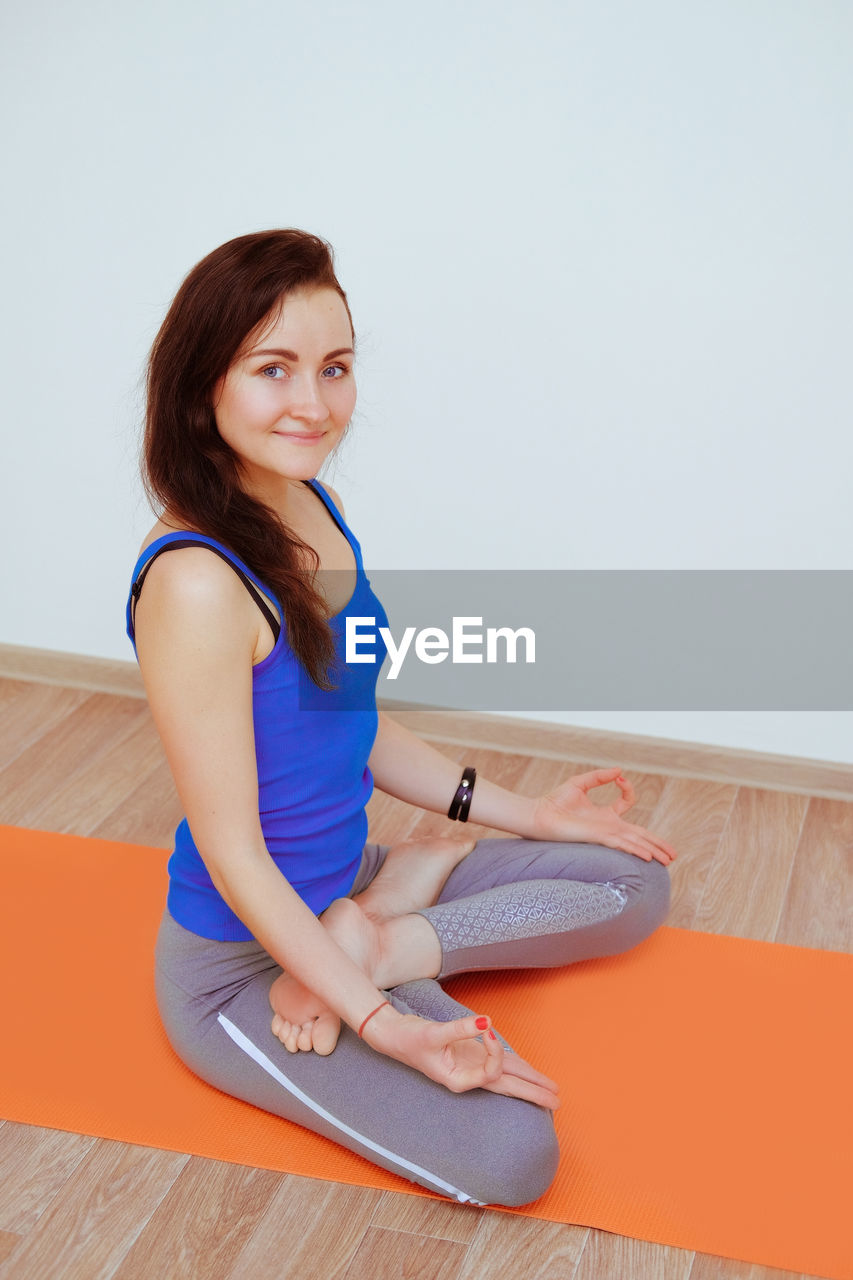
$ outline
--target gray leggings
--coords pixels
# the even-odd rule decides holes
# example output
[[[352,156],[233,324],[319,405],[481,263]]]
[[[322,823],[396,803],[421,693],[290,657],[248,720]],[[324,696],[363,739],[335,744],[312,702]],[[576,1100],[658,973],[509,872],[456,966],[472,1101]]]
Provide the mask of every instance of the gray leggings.
[[[478,1204],[521,1205],[538,1198],[553,1181],[559,1157],[551,1113],[531,1103],[478,1089],[457,1095],[410,1068],[374,1051],[345,1025],[335,1051],[326,1058],[310,1052],[291,1055],[272,1034],[268,990],[282,970],[258,943],[207,940],[183,928],[166,912],[161,924],[156,951],[157,1000],[164,1026],[175,1052],[196,1074],[219,1089],[319,1133],[417,1184],[456,1200]],[[440,976],[481,969],[556,966],[628,950],[651,933],[665,918],[669,903],[669,876],[663,865],[596,845],[509,839],[483,839],[450,875],[436,906],[420,912],[433,924],[442,946],[443,960]],[[446,1022],[470,1013],[430,978],[401,985],[387,993],[395,1009]],[[381,868],[387,848],[369,844],[350,896],[361,892]]]

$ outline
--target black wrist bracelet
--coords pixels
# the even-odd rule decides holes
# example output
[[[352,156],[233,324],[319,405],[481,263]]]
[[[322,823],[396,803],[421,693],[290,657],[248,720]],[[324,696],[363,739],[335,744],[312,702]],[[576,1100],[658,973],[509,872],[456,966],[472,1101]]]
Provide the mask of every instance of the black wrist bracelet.
[[[460,783],[449,808],[447,816],[452,820],[467,821],[470,808],[476,774],[476,769],[471,766],[465,766]]]

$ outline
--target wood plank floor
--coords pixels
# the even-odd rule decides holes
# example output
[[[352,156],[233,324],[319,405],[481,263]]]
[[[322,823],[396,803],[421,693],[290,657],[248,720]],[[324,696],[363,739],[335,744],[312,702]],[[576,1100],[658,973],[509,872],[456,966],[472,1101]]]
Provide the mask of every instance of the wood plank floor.
[[[770,1280],[795,1274],[641,1242],[586,1228],[554,1224],[404,1195],[317,1181],[83,1136],[0,1121],[0,1280],[190,1280],[283,1280],[294,1277],[328,1280],[552,1280]],[[670,776],[663,760],[657,773],[626,770],[638,793],[631,819],[651,828],[677,847],[671,925],[841,951],[853,951],[853,803],[684,776],[675,762]],[[15,679],[0,679],[0,823],[169,847],[181,811],[147,706],[140,699]],[[436,740],[451,758],[475,764],[484,775],[526,794],[537,794],[572,773],[603,763],[596,758],[565,760]],[[376,794],[370,804],[371,837],[380,841],[448,829],[447,821]]]

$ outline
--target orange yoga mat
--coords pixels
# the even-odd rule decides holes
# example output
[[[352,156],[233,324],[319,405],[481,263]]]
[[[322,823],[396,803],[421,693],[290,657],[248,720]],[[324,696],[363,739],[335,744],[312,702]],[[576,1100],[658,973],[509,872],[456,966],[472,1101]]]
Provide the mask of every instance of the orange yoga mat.
[[[560,1082],[564,1102],[557,1116],[562,1155],[559,1177],[544,1198],[520,1212],[539,1218],[586,1225],[646,1240],[840,1280],[853,1280],[853,956],[664,928],[630,954],[556,970],[456,978],[451,990],[478,1010],[486,1011],[518,1050]],[[138,846],[0,826],[3,897],[4,1051],[0,1060],[0,1113],[4,1118],[347,1183],[426,1194],[333,1144],[217,1091],[194,1077],[174,1055],[158,1023],[153,993],[152,948],[166,892],[166,851]]]

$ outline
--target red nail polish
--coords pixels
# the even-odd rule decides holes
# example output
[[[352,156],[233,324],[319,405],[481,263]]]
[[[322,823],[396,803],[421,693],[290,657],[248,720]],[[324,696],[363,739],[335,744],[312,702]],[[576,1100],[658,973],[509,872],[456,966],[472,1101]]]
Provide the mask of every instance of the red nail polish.
[[[490,1039],[497,1040],[497,1037],[493,1030],[490,1027],[489,1032]]]
[[[476,1018],[475,1024],[479,1030],[486,1030],[488,1026],[488,1018],[483,1016]]]

